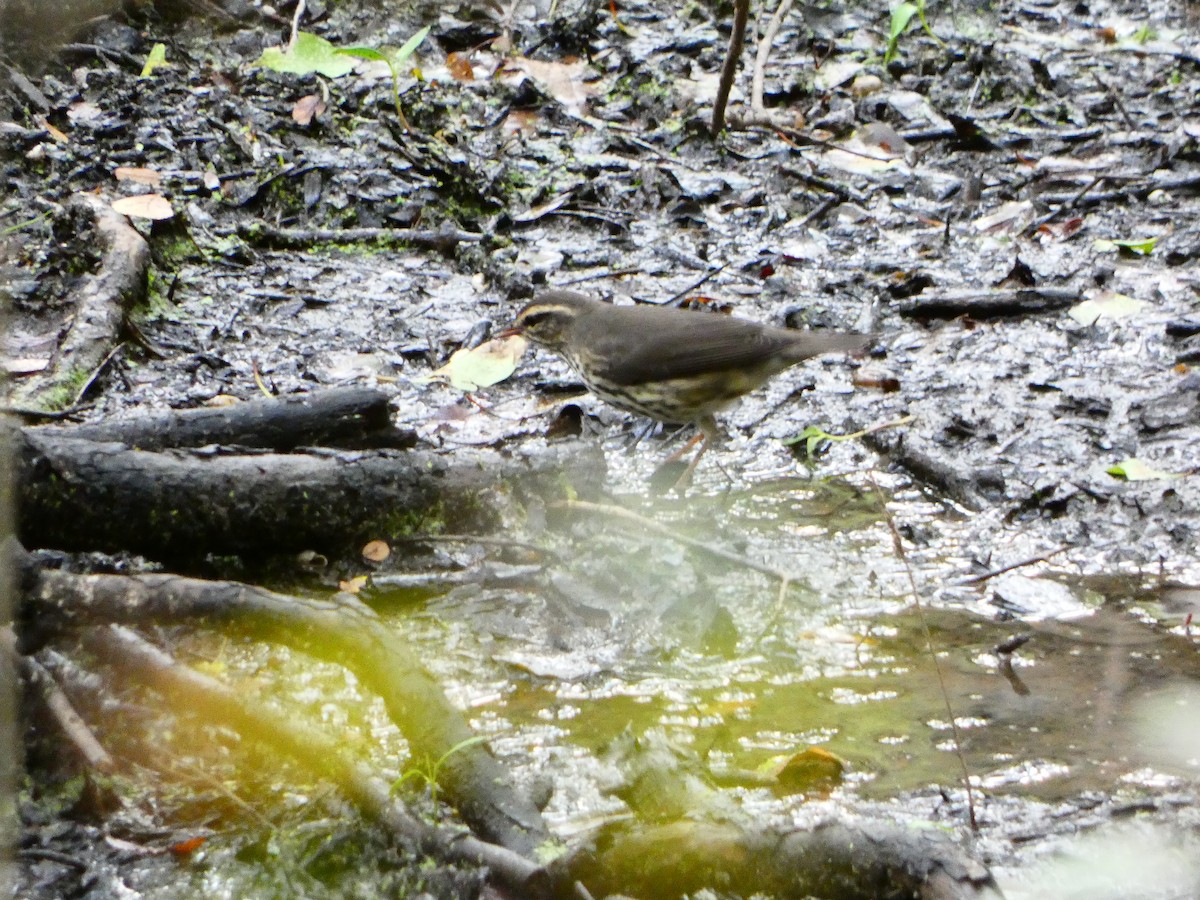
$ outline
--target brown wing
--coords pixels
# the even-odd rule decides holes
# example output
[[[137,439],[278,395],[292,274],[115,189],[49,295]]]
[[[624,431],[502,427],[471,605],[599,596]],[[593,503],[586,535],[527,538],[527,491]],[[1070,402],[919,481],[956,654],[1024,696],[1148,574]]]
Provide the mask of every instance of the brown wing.
[[[720,314],[664,308],[618,307],[608,314],[613,330],[595,337],[606,363],[599,375],[617,384],[633,385],[648,381],[686,377],[730,369],[753,368],[764,365],[773,357],[778,358],[777,370],[819,353],[842,349],[857,349],[862,343],[856,336],[794,332]]]

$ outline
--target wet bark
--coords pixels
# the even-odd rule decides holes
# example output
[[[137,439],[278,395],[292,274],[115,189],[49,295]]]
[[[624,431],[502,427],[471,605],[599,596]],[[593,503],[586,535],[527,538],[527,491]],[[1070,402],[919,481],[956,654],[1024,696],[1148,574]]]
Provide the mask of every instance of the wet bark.
[[[547,838],[547,830],[536,807],[513,787],[507,771],[479,744],[470,742],[474,734],[460,712],[453,707],[402,637],[386,627],[371,609],[351,598],[331,602],[288,596],[233,582],[210,582],[167,575],[80,575],[27,567],[19,633],[26,652],[71,627],[109,623],[189,625],[238,630],[258,639],[284,643],[315,657],[345,666],[382,698],[390,716],[408,740],[415,760],[442,761],[438,784],[479,835],[526,856]]]
[[[422,451],[313,452],[282,454],[247,454],[215,450],[156,452],[129,449],[123,444],[62,437],[30,429],[16,435],[16,468],[22,515],[20,534],[25,546],[78,550],[133,551],[165,561],[189,561],[208,554],[269,554],[309,549],[336,554],[364,542],[421,528],[476,531],[499,526],[504,503],[541,492],[558,496],[568,483],[580,496],[595,496],[604,474],[596,453],[567,447],[516,458],[490,452],[463,452],[461,460]]]
[[[91,382],[117,343],[126,312],[145,298],[150,252],[148,244],[123,216],[113,211],[107,202],[92,194],[75,194],[66,202],[69,212],[91,219],[94,238],[102,256],[98,271],[81,279],[68,304],[73,311],[66,330],[52,359],[50,369],[15,386],[10,400],[13,406],[72,405]]]
[[[330,779],[366,815],[382,824],[410,853],[434,856],[442,860],[488,867],[502,883],[517,887],[534,871],[536,865],[511,850],[418,818],[393,795],[387,782],[363,764],[352,759],[334,739],[306,727],[218,681],[182,665],[128,629],[116,626],[91,630],[86,641],[88,647],[128,675],[154,687],[214,722],[223,722],[248,737],[261,741],[301,763],[317,777]]]
[[[739,895],[764,894],[780,898],[822,897],[826,900],[857,900],[864,897],[920,898],[930,900],[1001,897],[989,872],[955,847],[946,835],[875,823],[862,826],[831,824],[805,831],[776,832],[742,828],[733,824],[680,821],[671,823],[610,830],[549,865],[533,882],[543,896],[566,897],[575,883],[583,884],[592,896],[620,893],[650,900],[679,897],[706,888]]]
[[[1043,287],[1014,289],[973,289],[925,291],[918,297],[896,303],[894,308],[903,316],[919,319],[951,319],[966,315],[976,319],[1019,317],[1065,309],[1081,301],[1082,295],[1078,289]]]
[[[55,437],[119,442],[141,451],[223,444],[286,452],[305,446],[374,448],[389,447],[404,450],[417,442],[412,430],[395,428],[388,405],[388,394],[373,389],[352,387],[250,401],[225,407],[172,410],[126,419],[67,426],[42,426],[33,433]]]

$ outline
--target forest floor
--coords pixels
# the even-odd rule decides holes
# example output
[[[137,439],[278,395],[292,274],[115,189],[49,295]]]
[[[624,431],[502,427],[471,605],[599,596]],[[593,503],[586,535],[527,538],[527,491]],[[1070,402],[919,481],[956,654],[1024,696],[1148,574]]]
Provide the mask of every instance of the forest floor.
[[[478,4],[310,4],[300,26],[338,47],[397,48],[427,24],[432,30],[394,80],[380,61],[342,56],[323,75],[271,71],[262,52],[289,39],[291,13],[233,3],[182,19],[100,17],[57,49],[36,22],[11,23],[8,48],[15,60],[0,94],[0,273],[11,296],[3,352],[16,390],[48,364],[70,311],[62,304],[92,252],[60,210],[72,194],[165,197],[172,217],[137,221],[154,254],[150,290],[123,343],[61,403],[80,422],[347,384],[386,385],[398,420],[445,456],[574,442],[604,446],[609,500],[638,515],[795,577],[798,595],[781,602],[769,576],[707,562],[638,526],[582,516],[564,525],[536,510],[504,537],[555,544],[564,563],[545,585],[515,591],[486,584],[379,597],[507,765],[556,788],[546,815],[564,837],[625,807],[601,790],[604,749],[626,729],[667,734],[712,763],[747,770],[814,744],[841,756],[850,772],[834,789],[782,797],[745,789],[745,807],[788,823],[867,814],[949,827],[999,874],[1008,896],[1179,897],[1199,888],[1195,740],[1198,668],[1190,622],[1200,600],[1200,10],[1194,5],[1048,1],[930,9],[927,32],[915,16],[889,51],[889,13],[878,5],[834,11],[805,6],[785,17],[762,69],[766,119],[741,120],[770,10],[756,10],[734,95],[732,128],[714,138],[707,129],[730,23],[709,5],[623,0],[617,3],[515,3],[500,13]],[[456,350],[501,329],[532,295],[554,285],[625,303],[698,298],[760,322],[880,333],[879,348],[864,360],[826,359],[785,372],[723,418],[730,433],[683,495],[649,487],[670,434],[629,446],[631,418],[586,395],[562,360],[532,351],[509,380],[470,394],[426,377]],[[979,794],[980,834],[966,836],[960,762],[947,747],[947,694]],[[394,568],[472,570],[490,559],[486,543],[393,560]],[[807,460],[787,441],[809,426],[865,438],[827,443]],[[41,860],[27,872],[27,896],[55,896],[62,873]],[[318,592],[355,573],[345,561],[309,587]],[[1011,657],[993,649],[1014,633],[1033,640]],[[144,61],[161,42],[167,63],[142,76]],[[934,673],[924,644],[930,629],[945,671]],[[323,896],[318,878],[288,887],[298,896]],[[28,824],[47,836],[61,825],[52,817]]]

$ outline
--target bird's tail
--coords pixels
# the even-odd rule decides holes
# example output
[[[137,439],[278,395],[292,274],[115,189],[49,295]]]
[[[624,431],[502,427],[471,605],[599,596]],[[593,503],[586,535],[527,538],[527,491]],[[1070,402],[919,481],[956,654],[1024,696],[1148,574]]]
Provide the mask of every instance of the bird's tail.
[[[813,331],[798,334],[789,355],[798,361],[829,353],[846,353],[858,356],[864,355],[879,339],[878,334],[858,334],[829,331]]]

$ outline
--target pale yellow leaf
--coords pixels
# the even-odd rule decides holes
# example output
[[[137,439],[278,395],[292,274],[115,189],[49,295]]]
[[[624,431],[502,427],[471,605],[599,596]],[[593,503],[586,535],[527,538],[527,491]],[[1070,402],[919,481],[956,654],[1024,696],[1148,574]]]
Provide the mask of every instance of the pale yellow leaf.
[[[117,212],[130,217],[154,220],[162,220],[172,218],[174,213],[170,203],[165,197],[157,194],[146,194],[122,198],[112,203],[112,208]]]
[[[515,369],[527,347],[527,340],[517,335],[509,337],[490,340],[472,349],[456,351],[447,363],[423,380],[443,380],[462,391],[472,391],[495,384],[509,377]]]
[[[139,167],[127,167],[123,166],[113,169],[113,175],[119,181],[129,181],[156,188],[161,185],[163,178],[162,173],[152,169]]]

